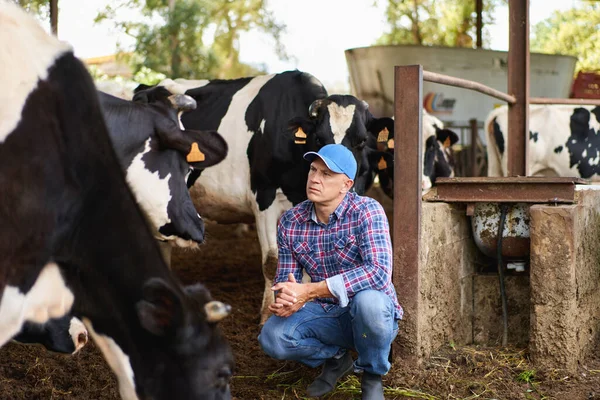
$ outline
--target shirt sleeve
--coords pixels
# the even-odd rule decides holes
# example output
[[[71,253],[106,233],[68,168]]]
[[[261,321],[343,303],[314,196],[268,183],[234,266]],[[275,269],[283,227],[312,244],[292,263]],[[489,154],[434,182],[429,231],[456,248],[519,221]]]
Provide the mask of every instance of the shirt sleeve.
[[[392,248],[388,221],[382,206],[373,199],[364,209],[360,216],[361,223],[357,243],[362,260],[362,264],[357,265],[357,267],[330,278],[327,283],[330,290],[339,299],[341,307],[347,305],[348,299],[352,297],[357,293],[365,289],[381,290],[391,284],[392,264]],[[340,285],[340,276],[343,281],[346,293],[341,294],[339,289]]]
[[[278,224],[277,234],[278,250],[278,264],[273,284],[280,282],[287,282],[289,273],[293,273],[297,282],[302,282],[302,269],[296,261],[292,252],[292,247],[288,237],[288,230],[290,229],[284,220],[284,218],[281,218]]]

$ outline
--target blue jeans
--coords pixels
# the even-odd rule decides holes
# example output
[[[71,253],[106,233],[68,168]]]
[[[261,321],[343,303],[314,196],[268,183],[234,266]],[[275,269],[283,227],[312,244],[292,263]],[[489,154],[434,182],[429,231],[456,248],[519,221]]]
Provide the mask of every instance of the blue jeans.
[[[394,317],[394,305],[391,299],[383,293],[375,290],[364,290],[354,296],[347,307],[336,307],[326,312],[321,305],[315,302],[309,302],[297,312],[286,318],[271,316],[264,325],[258,337],[259,342],[265,353],[276,359],[297,361],[316,368],[329,358],[341,355],[348,349],[356,349],[359,358],[355,361],[355,370],[359,371],[363,370],[372,374],[383,375],[389,371],[390,365],[388,360],[391,344],[398,332],[398,324]]]

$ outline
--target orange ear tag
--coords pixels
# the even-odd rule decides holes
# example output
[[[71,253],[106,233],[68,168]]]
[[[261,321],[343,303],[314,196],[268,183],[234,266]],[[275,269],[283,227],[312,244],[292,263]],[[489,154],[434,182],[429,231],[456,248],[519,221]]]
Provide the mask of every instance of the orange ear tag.
[[[189,162],[198,162],[205,161],[205,154],[200,151],[197,143],[195,142],[193,143],[192,144],[191,149],[189,153],[185,159]]]
[[[304,140],[295,140],[294,143],[297,144],[306,144],[306,141]]]
[[[299,127],[295,134],[295,137],[301,139],[305,139],[307,138],[307,134],[303,131],[301,127]]]
[[[386,126],[385,128],[381,130],[378,135],[377,142],[388,142],[389,132]]]
[[[447,148],[451,146],[451,142],[450,137],[446,137],[448,138],[443,142],[443,146]]]
[[[387,168],[387,163],[384,158],[383,155],[378,163],[378,168],[379,170],[383,170],[383,169]]]
[[[391,139],[387,142],[387,145],[388,149],[394,149],[394,140],[393,138]]]

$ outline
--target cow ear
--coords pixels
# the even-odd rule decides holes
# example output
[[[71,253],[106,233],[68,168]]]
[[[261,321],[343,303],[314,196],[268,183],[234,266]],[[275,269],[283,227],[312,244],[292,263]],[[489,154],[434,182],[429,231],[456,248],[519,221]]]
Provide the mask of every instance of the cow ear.
[[[142,290],[142,299],[136,305],[136,310],[141,326],[149,332],[157,336],[165,336],[173,332],[181,325],[183,318],[183,313],[181,301],[176,292],[164,281],[158,278],[152,278],[146,282]]]
[[[286,129],[275,136],[274,141],[273,156],[275,160],[285,164],[289,163],[294,164],[300,161],[304,153],[308,151],[313,150],[311,146],[314,141],[314,135],[316,131],[316,125],[314,121],[303,117],[297,117],[290,120]]]
[[[444,147],[448,148],[457,143],[459,139],[457,134],[454,132],[448,129],[441,129],[436,126],[435,125],[436,133],[436,137],[438,141],[442,143]]]
[[[228,155],[228,146],[224,138],[217,131],[204,131],[184,130],[183,135],[189,140],[189,144],[186,150],[186,159],[191,166],[196,169],[204,169],[220,162]]]

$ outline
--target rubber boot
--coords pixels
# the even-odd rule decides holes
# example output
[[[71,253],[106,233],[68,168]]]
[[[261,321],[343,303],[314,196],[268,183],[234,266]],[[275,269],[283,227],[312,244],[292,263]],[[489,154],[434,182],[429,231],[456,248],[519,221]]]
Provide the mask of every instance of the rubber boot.
[[[349,352],[346,352],[340,359],[331,358],[325,361],[321,374],[307,387],[307,395],[310,397],[320,397],[332,391],[335,387],[338,380],[352,371],[353,367],[353,360]]]

